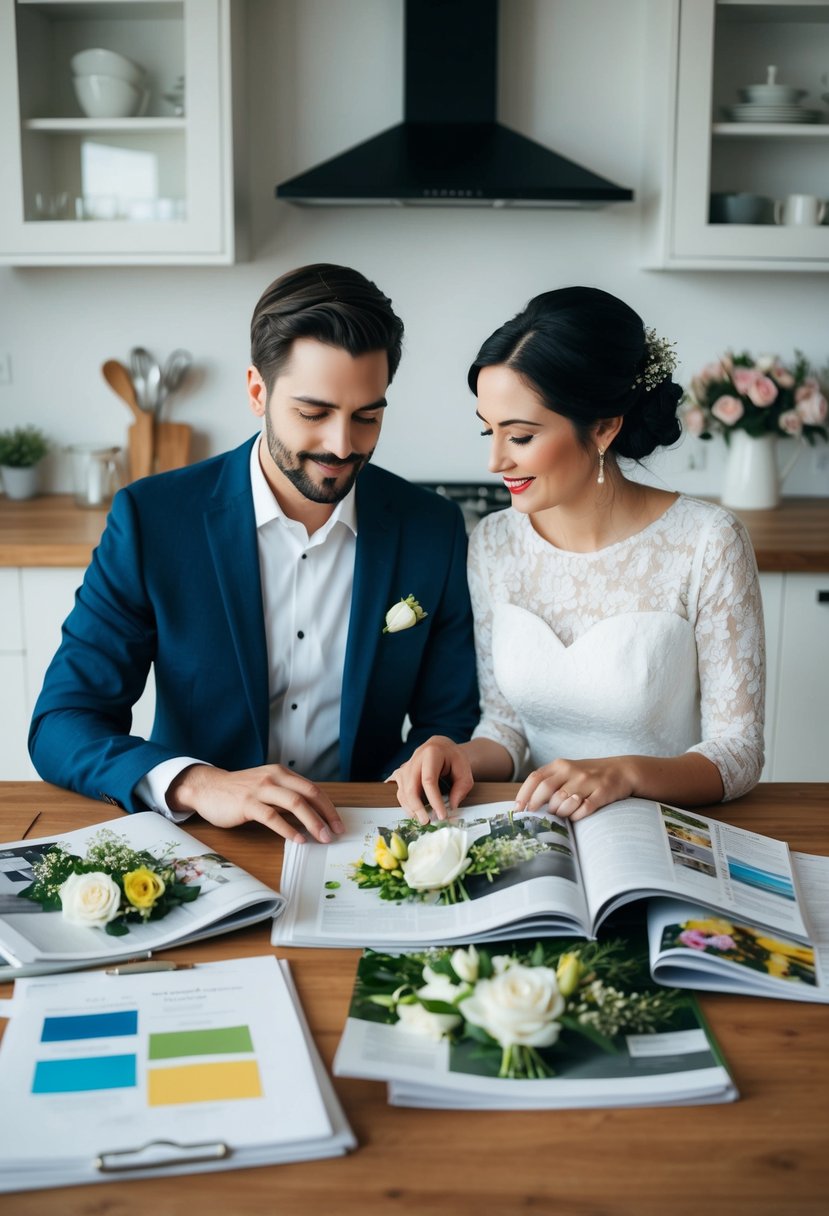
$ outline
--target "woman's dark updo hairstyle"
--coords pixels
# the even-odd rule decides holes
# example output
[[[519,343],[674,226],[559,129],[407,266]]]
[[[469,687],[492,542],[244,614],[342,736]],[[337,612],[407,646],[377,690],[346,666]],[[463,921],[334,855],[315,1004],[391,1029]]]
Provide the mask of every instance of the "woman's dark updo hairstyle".
[[[543,293],[533,298],[523,311],[497,329],[482,345],[468,373],[468,385],[477,396],[478,373],[483,367],[505,365],[517,372],[539,396],[545,407],[571,420],[582,442],[588,441],[591,427],[600,419],[622,415],[624,422],[611,447],[617,455],[637,460],[679,439],[681,430],[676,410],[683,391],[668,375],[649,390],[641,380],[647,361],[645,328],[639,315],[619,298],[599,289],[576,286]]]

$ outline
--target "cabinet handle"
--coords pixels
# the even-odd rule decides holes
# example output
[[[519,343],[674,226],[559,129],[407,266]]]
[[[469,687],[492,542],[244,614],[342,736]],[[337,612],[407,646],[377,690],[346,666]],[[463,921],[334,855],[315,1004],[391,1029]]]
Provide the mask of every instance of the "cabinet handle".
[[[829,590],[819,590],[817,593],[817,603],[829,603]]]

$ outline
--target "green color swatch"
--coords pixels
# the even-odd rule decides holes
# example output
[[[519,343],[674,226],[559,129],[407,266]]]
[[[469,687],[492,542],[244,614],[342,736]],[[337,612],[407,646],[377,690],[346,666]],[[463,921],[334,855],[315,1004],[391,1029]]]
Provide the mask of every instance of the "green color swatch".
[[[149,1060],[157,1060],[187,1056],[232,1053],[253,1052],[253,1044],[249,1028],[245,1025],[229,1027],[157,1033],[149,1034]]]

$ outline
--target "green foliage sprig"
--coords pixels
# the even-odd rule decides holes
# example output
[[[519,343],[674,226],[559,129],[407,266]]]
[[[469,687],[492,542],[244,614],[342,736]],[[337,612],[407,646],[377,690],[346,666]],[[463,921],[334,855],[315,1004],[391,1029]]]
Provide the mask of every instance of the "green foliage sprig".
[[[28,426],[15,428],[0,432],[0,465],[11,468],[25,468],[34,466],[45,456],[49,449],[49,443],[45,434],[38,427]]]

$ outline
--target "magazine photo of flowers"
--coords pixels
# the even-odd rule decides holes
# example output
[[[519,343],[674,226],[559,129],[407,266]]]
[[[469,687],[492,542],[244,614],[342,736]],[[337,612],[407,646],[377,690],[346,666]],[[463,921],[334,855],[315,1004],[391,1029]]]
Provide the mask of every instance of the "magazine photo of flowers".
[[[549,875],[575,879],[575,868],[568,830],[555,816],[506,812],[487,819],[461,819],[423,825],[409,818],[392,828],[380,827],[368,842],[363,857],[354,863],[348,876],[363,890],[376,892],[381,900],[401,902],[414,900],[447,904],[478,898],[499,889],[531,878]]]
[[[546,938],[539,941],[434,949],[399,956],[366,950],[359,965],[349,1017],[396,1027],[400,1034],[447,1042],[450,1072],[494,1078],[530,1081],[559,1077],[624,1075],[628,1067],[625,1037],[677,1031],[697,1026],[690,996],[652,983],[643,941],[618,937],[600,942],[582,939]]]
[[[770,933],[761,929],[715,916],[704,916],[669,925],[662,929],[661,950],[669,950],[682,948],[713,956],[728,963],[795,984],[803,984],[816,987],[818,982],[814,949],[810,945],[793,941]]]
[[[121,936],[129,932],[131,925],[164,918],[175,906],[194,901],[202,892],[202,886],[192,880],[206,873],[208,865],[200,858],[176,858],[169,847],[162,847],[156,855],[151,849],[133,849],[125,838],[108,829],[101,829],[90,839],[85,856],[75,855],[60,843],[53,843],[38,857],[28,859],[33,881],[15,894],[39,905],[45,912],[61,912],[64,919],[72,925],[103,929],[110,936]],[[212,868],[222,859],[217,859],[208,863]]]

